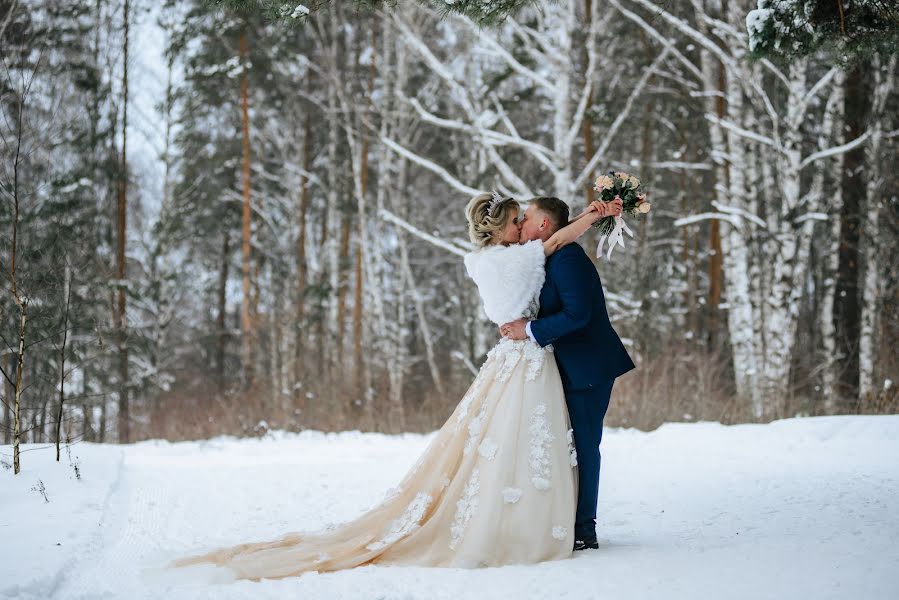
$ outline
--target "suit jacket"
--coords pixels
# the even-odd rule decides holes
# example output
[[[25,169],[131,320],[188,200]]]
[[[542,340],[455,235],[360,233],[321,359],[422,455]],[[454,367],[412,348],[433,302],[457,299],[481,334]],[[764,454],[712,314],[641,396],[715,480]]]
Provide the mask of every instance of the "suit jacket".
[[[552,344],[565,391],[594,388],[623,374],[635,367],[608,317],[602,285],[597,270],[580,245],[572,243],[557,250],[546,262],[546,278],[539,297],[540,307],[538,318],[531,322],[531,333],[541,346]]]

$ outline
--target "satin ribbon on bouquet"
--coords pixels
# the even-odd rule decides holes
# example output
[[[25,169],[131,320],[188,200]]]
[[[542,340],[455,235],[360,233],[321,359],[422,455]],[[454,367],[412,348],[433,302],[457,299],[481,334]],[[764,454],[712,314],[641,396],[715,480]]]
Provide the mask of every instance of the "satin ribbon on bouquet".
[[[598,243],[596,257],[600,258],[607,238],[609,242],[607,256],[607,260],[611,260],[611,254],[616,245],[620,245],[623,249],[625,246],[623,240],[623,234],[627,233],[630,237],[634,236],[633,231],[629,229],[624,220],[621,216],[614,217],[615,224],[613,229],[609,234],[601,236]]]

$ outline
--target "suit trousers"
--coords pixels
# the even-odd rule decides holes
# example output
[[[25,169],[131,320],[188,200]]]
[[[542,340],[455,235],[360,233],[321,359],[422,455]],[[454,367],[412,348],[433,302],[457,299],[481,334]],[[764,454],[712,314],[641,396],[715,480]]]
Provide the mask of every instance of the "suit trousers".
[[[603,421],[608,408],[614,378],[591,388],[565,392],[577,455],[578,467],[578,492],[575,522],[575,538],[580,540],[596,538],[595,522],[597,510],[601,457],[599,446],[602,438]]]

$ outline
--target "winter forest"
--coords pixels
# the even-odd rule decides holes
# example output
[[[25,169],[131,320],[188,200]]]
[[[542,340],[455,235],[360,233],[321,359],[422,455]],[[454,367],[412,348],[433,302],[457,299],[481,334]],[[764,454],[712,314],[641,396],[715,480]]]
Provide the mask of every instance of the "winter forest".
[[[669,421],[765,422],[792,416],[899,412],[899,297],[899,95],[896,9],[888,2],[801,2],[598,0],[475,3],[466,1],[277,3],[121,0],[0,0],[2,167],[0,171],[2,443],[179,440],[284,430],[433,431],[451,414],[499,333],[487,320],[461,262],[469,245],[463,209],[471,196],[492,189],[519,199],[554,194],[578,212],[593,199],[592,180],[608,170],[625,170],[646,181],[654,209],[610,260],[596,259],[611,319],[638,367],[616,383],[606,424],[651,430]],[[598,239],[592,231],[581,241],[592,255]]]

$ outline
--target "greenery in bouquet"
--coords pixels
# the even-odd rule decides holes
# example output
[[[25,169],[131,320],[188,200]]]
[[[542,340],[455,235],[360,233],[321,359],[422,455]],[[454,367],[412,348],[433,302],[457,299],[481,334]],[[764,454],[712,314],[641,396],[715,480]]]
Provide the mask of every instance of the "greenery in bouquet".
[[[650,212],[651,206],[647,200],[641,181],[635,176],[622,172],[611,171],[606,175],[602,175],[597,178],[593,189],[599,193],[601,201],[609,202],[619,198],[622,202],[622,214],[628,213],[635,216],[643,215]],[[609,235],[615,227],[615,217],[607,217],[595,222],[594,227],[600,229],[601,235]]]

